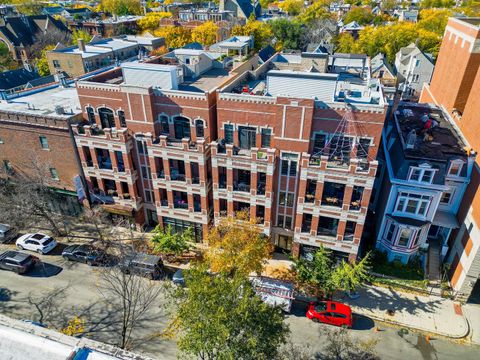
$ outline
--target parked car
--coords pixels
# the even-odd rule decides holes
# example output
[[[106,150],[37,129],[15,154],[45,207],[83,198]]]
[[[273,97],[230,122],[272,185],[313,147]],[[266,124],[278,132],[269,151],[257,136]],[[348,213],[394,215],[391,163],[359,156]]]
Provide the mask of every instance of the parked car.
[[[182,269],[178,269],[173,275],[172,280],[173,284],[184,287],[185,285],[185,281],[183,271]]]
[[[164,273],[163,268],[163,263],[160,257],[158,256],[140,253],[126,255],[118,264],[119,268],[125,273],[129,274],[133,274],[143,276],[152,279],[157,279],[161,277]]]
[[[34,251],[41,254],[46,254],[53,250],[56,247],[57,243],[53,238],[47,235],[40,233],[35,233],[33,234],[27,234],[20,237],[16,240],[16,245],[18,249],[23,250],[27,250]]]
[[[0,243],[6,243],[11,241],[15,238],[16,234],[16,232],[13,228],[6,224],[0,224]]]
[[[333,325],[350,328],[353,326],[353,320],[351,308],[347,305],[338,302],[332,301],[321,301],[317,302],[311,302],[307,311],[306,316],[315,322],[320,322]]]
[[[7,251],[1,254],[0,255],[0,269],[16,272],[18,274],[22,274],[26,273],[32,269],[39,260],[38,258],[29,254],[24,253],[17,251]]]
[[[106,252],[91,245],[84,244],[82,245],[77,244],[75,245],[71,245],[67,247],[63,250],[62,255],[64,259],[73,261],[82,262],[87,264],[91,266],[96,265],[103,265],[107,264],[109,260],[109,256]]]

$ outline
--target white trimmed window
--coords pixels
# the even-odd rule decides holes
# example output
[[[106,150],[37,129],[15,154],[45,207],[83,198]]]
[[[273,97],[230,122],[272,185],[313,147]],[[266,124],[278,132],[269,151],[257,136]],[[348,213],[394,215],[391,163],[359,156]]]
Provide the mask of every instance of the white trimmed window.
[[[407,247],[408,244],[412,233],[412,229],[408,228],[401,228],[400,232],[399,230],[399,235],[397,243],[397,245],[403,247]]]
[[[425,216],[428,210],[431,200],[431,196],[427,195],[414,194],[410,193],[400,192],[398,196],[396,205],[394,211],[404,213],[415,215]]]
[[[454,176],[459,177],[461,173],[464,163],[463,161],[452,161],[450,165],[450,167],[448,173],[449,176]]]
[[[387,222],[384,233],[384,239],[390,243],[391,243],[394,238],[396,227],[396,226],[393,222],[389,221],[387,221]]]
[[[410,170],[408,180],[418,182],[426,183],[431,184],[435,173],[435,170],[430,168],[419,166],[421,167],[411,167]]]
[[[450,204],[453,197],[453,191],[448,191],[450,192],[445,192],[443,193],[441,198],[440,201],[441,204]]]

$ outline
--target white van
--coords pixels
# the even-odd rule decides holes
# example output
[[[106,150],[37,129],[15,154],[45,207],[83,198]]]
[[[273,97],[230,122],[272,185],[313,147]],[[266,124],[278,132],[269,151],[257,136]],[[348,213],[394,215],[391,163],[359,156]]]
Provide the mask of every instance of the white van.
[[[16,233],[15,230],[8,225],[6,224],[1,224],[0,222],[0,243],[4,243],[12,241],[14,238]]]

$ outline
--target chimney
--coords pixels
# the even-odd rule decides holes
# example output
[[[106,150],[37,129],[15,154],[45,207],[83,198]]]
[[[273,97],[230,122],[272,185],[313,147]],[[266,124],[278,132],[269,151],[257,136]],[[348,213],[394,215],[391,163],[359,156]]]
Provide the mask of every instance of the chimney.
[[[81,52],[85,52],[86,51],[85,42],[83,39],[78,39],[78,48]]]
[[[412,129],[407,136],[406,143],[407,150],[408,149],[413,149],[415,146],[417,135],[415,129]]]

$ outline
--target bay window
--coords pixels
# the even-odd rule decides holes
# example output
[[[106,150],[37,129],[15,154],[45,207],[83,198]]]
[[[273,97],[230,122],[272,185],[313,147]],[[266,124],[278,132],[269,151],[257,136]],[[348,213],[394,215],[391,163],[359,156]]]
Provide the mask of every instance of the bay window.
[[[408,213],[408,214],[424,216],[426,215],[431,199],[430,195],[424,195],[408,193],[400,192],[397,201],[395,209],[396,212]]]

